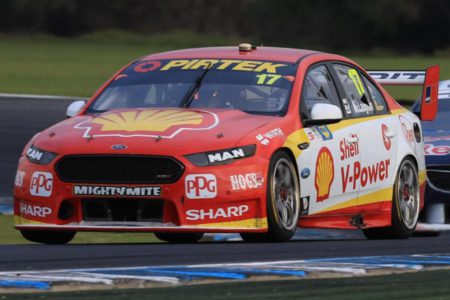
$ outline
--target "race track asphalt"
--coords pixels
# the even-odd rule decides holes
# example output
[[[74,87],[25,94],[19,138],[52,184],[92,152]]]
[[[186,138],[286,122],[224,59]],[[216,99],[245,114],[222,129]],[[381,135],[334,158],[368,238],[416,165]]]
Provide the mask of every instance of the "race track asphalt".
[[[297,260],[309,258],[415,254],[450,253],[450,235],[444,234],[436,238],[412,238],[408,240],[393,240],[369,241],[362,238],[344,239],[302,240],[279,244],[249,244],[241,242],[203,242],[199,244],[180,244],[176,245],[162,244],[93,244],[87,245],[73,244],[61,246],[39,245],[0,245],[0,271],[17,270],[31,270],[80,268],[147,266],[217,263],[283,260]],[[0,119],[2,123],[0,130],[1,145],[0,150],[0,197],[10,197],[18,157],[24,145],[34,133],[65,118],[65,110],[70,100],[20,99],[0,98]]]
[[[309,240],[293,241],[286,243],[272,243],[252,244],[241,242],[204,242],[197,244],[99,244],[82,245],[78,244],[60,245],[6,245],[0,246],[0,271],[23,270],[44,270],[57,269],[150,266],[200,264],[213,263],[246,262],[292,260],[298,260],[310,258],[326,258],[360,256],[450,253],[450,235],[444,235],[436,238],[412,238],[408,240],[391,240],[371,241],[363,239],[349,240]]]

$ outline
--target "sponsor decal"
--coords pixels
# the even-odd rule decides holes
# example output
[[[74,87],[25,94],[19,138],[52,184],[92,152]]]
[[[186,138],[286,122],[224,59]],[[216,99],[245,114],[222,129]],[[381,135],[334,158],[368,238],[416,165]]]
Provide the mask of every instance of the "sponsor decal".
[[[395,83],[396,81],[409,82],[412,84],[417,83],[419,84],[423,82],[425,75],[425,71],[369,71],[368,73],[372,78],[381,83],[387,82],[391,83]]]
[[[156,70],[161,67],[161,62],[159,61],[144,61],[135,66],[133,70],[136,72],[140,73],[144,73]]]
[[[27,149],[27,153],[26,156],[29,161],[33,163],[38,164],[45,165],[50,163],[57,155],[58,154],[46,151],[45,151],[33,145],[32,145]]]
[[[387,125],[383,124],[382,123],[381,127],[383,142],[386,149],[386,150],[390,150],[391,146],[392,145],[391,140],[387,135],[388,129]]]
[[[437,156],[448,155],[450,154],[450,146],[445,145],[439,146],[435,146],[432,144],[426,144],[424,145],[425,155],[433,155]]]
[[[207,156],[209,163],[212,163],[221,162],[233,159],[245,157],[245,153],[243,148],[234,148],[236,149],[223,150],[225,151],[212,152],[208,153]]]
[[[217,70],[224,70],[243,71],[263,73],[277,73],[277,68],[288,66],[284,64],[270,62],[254,61],[249,60],[211,59],[182,59],[178,60],[173,60],[167,61],[167,63],[159,69],[160,71],[175,70],[203,70],[209,68]],[[158,69],[154,67],[157,63],[150,61],[145,63],[153,69]],[[145,64],[140,68],[145,70]]]
[[[345,110],[347,114],[351,114],[351,109],[347,99],[345,98],[342,99],[342,100]]]
[[[303,215],[308,215],[309,211],[310,196],[305,196],[307,197],[301,197],[301,207],[300,214]]]
[[[27,156],[32,159],[38,161],[40,161],[41,160],[44,153],[34,148],[30,147],[27,151]]]
[[[317,130],[317,129],[313,127],[314,128],[306,128],[304,129],[306,134],[308,137],[310,141],[319,140],[323,139]]]
[[[362,188],[369,184],[373,184],[377,182],[387,180],[389,176],[388,172],[390,163],[390,159],[386,159],[373,164],[365,165],[361,165],[360,161],[356,161],[352,164],[349,164],[345,166],[341,167],[342,185],[342,189],[344,193],[348,191],[348,189],[355,190],[359,181]]]
[[[46,197],[50,197],[52,193],[53,185],[53,176],[51,173],[45,172],[34,172],[31,178],[30,185],[30,194],[34,196]]]
[[[270,140],[276,137],[279,137],[284,136],[284,132],[280,129],[282,128],[275,128],[263,134],[260,134],[256,136],[256,139],[263,145],[268,145],[270,142]]]
[[[226,219],[236,217],[243,217],[250,210],[248,205],[240,205],[238,206],[231,206],[224,208],[199,209],[198,210],[194,209],[186,211],[186,219],[191,221],[204,220]]]
[[[340,154],[341,152],[340,158],[342,161],[353,157],[359,155],[359,140],[357,134],[351,134],[351,137],[357,139],[357,141],[353,143],[348,143],[346,139],[345,138],[341,139],[339,144],[340,150]]]
[[[390,161],[388,158],[374,164],[362,165],[360,161],[349,162],[341,167],[340,172],[342,179],[342,189],[344,193],[351,190],[355,190],[358,182],[362,188],[369,184],[373,184],[379,181],[387,180]],[[351,143],[347,143],[345,139],[340,140],[340,159],[345,162],[359,154],[359,142]],[[351,137],[357,137],[357,134],[352,134]],[[383,128],[381,132],[384,132]],[[386,143],[385,146],[387,149]]]
[[[315,183],[315,187],[317,192],[317,203],[328,199],[330,191],[331,186],[334,179],[334,166],[333,157],[330,151],[327,147],[322,147],[319,152],[316,163]]]
[[[301,178],[305,179],[309,177],[311,172],[310,173],[310,169],[308,168],[304,168],[303,170],[302,168],[301,174]]]
[[[116,150],[123,150],[129,148],[125,145],[117,144],[116,145],[112,145],[111,148],[111,149]]]
[[[327,126],[318,126],[316,128],[319,133],[324,141],[333,139],[333,135],[332,133]]]
[[[207,152],[190,154],[185,156],[189,161],[195,165],[200,167],[230,163],[235,160],[244,158],[249,157],[254,155],[256,151],[256,145],[247,145],[233,148],[216,150]]]
[[[136,187],[122,186],[108,186],[86,185],[73,185],[73,194],[79,196],[131,196],[141,197],[150,196],[161,196],[162,192],[161,187],[157,186]]]
[[[215,198],[217,195],[217,180],[214,174],[191,174],[186,176],[185,181],[185,189],[187,198],[192,199],[206,199]]]
[[[26,173],[23,171],[19,171],[19,169],[16,173],[15,180],[15,186],[18,187],[23,187],[23,180],[25,176]]]
[[[406,141],[409,145],[414,152],[415,150],[415,146],[414,148],[415,142],[415,137],[411,123],[404,117],[400,115],[399,117],[399,121],[400,121],[403,134],[404,137]]]
[[[160,139],[165,138],[170,139],[184,131],[193,131],[208,130],[217,126],[219,122],[217,115],[211,112],[203,111],[187,111],[172,109],[147,109],[142,110],[106,113],[101,115],[90,120],[84,121],[74,126],[74,128],[84,130],[83,138],[104,137],[151,137]]]
[[[45,218],[52,213],[52,209],[48,207],[28,204],[22,202],[21,204],[20,202],[20,211],[21,215],[37,217]]]
[[[261,188],[263,184],[264,180],[262,173],[248,173],[244,174],[234,175],[230,176],[230,178],[231,186],[233,191],[242,190],[254,189]]]

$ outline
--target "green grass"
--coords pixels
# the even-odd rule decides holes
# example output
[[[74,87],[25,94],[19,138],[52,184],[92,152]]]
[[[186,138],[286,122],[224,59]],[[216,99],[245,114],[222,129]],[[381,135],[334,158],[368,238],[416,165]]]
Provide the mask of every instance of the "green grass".
[[[242,38],[195,34],[188,32],[177,32],[151,35],[147,36],[117,31],[108,31],[91,34],[74,39],[66,39],[40,35],[27,36],[5,35],[0,35],[0,93],[19,93],[46,94],[88,97],[104,82],[121,67],[134,59],[150,53],[192,47],[231,45],[236,45],[241,42]],[[411,56],[400,57],[389,53],[367,56],[354,55],[349,56],[368,69],[392,69],[396,68],[413,69],[419,69],[436,64],[441,64],[441,78],[450,78],[450,55],[448,51],[439,53],[433,57]],[[388,88],[396,99],[416,99],[420,92],[420,88],[404,87],[406,88]]]
[[[72,240],[71,244],[107,243],[145,243],[160,242],[152,233],[108,233],[102,232],[98,233],[94,232],[78,232],[74,239]],[[13,228],[13,217],[11,216],[0,215],[0,244],[27,244],[31,243],[24,239],[21,235],[19,231]]]
[[[65,39],[41,35],[33,36],[20,36],[0,35],[0,92],[7,93],[22,93],[79,96],[87,97],[93,94],[98,87],[123,66],[133,60],[144,55],[160,51],[199,46],[226,45],[233,43],[231,39],[221,38],[205,35],[198,35],[186,32],[145,36],[121,32],[103,32],[80,37],[76,39]]]
[[[314,299],[366,300],[397,299],[417,300],[424,299],[450,299],[450,286],[448,282],[450,270],[443,271],[425,271],[395,275],[366,277],[305,280],[288,280],[264,282],[246,282],[198,285],[162,288],[121,290],[62,292],[35,294],[0,295],[2,299],[10,300],[15,299],[62,299],[66,300],[85,299],[106,299],[110,300],[123,299],[209,299],[217,300],[224,299]]]

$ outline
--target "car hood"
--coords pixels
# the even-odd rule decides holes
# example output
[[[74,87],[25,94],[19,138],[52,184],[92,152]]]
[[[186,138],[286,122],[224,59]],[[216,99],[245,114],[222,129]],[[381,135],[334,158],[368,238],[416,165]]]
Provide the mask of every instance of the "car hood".
[[[280,120],[279,117],[248,114],[238,110],[211,109],[205,110],[182,109],[175,108],[171,109],[139,109],[115,110],[93,115],[82,115],[67,119],[41,132],[32,143],[42,149],[60,154],[108,153],[119,154],[152,154],[156,155],[185,154],[200,152],[237,146],[249,133],[270,122]],[[252,138],[252,143],[256,143],[256,139]]]

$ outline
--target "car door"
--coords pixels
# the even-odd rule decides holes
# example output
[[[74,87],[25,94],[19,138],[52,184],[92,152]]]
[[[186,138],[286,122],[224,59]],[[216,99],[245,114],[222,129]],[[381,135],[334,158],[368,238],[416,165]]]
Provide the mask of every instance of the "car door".
[[[351,182],[348,174],[345,182],[342,172],[347,172],[343,166],[348,164],[359,163],[360,159],[359,151],[355,145],[355,125],[342,126],[346,121],[342,121],[334,124],[320,125],[308,125],[312,108],[317,104],[322,103],[333,104],[342,110],[343,106],[332,77],[326,64],[319,64],[309,68],[306,74],[302,89],[300,111],[305,133],[308,137],[310,142],[307,149],[303,151],[297,162],[300,175],[300,184],[303,207],[308,203],[308,211],[302,210],[302,214],[313,215],[351,213],[352,205],[356,201],[359,185]],[[348,110],[344,110],[343,115],[348,116]]]
[[[346,165],[343,181],[353,181],[352,186],[359,186],[358,199],[359,212],[377,211],[381,209],[384,201],[388,201],[392,194],[391,185],[395,164],[397,143],[396,134],[396,116],[388,115],[387,106],[382,95],[375,85],[354,66],[345,64],[333,63],[333,70],[338,78],[344,93],[344,103],[347,102],[352,112],[353,118],[355,139],[353,141],[357,148],[360,156],[360,162],[353,162],[351,166]]]

